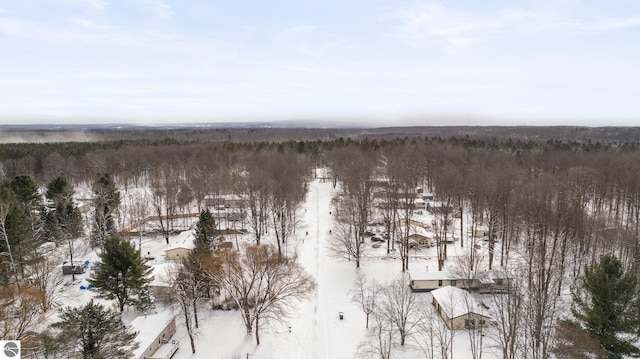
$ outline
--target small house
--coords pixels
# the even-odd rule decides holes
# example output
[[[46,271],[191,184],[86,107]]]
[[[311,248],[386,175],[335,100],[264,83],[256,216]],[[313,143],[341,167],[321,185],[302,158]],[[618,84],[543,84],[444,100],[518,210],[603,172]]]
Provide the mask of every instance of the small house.
[[[175,316],[169,312],[160,313],[141,316],[134,319],[131,323],[131,327],[137,334],[136,340],[141,344],[134,352],[133,358],[138,359],[168,359],[172,357],[179,348],[179,341],[171,339],[176,331],[176,327]]]
[[[413,243],[420,247],[431,247],[434,245],[432,236],[430,234],[426,229],[420,226],[413,226],[413,224],[410,228],[408,237],[409,243]]]
[[[480,305],[470,293],[462,289],[451,286],[447,286],[431,292],[433,298],[432,303],[441,317],[445,322],[448,328],[452,330],[471,329],[478,329],[489,325],[491,318],[484,314]]]
[[[436,272],[427,272],[409,273],[411,291],[417,292],[430,291],[448,286],[468,288],[470,284],[470,281],[454,274],[442,271]]]
[[[167,260],[177,260],[188,257],[195,247],[195,235],[194,230],[189,230],[180,233],[176,238],[171,240],[173,242],[165,251],[165,255]]]

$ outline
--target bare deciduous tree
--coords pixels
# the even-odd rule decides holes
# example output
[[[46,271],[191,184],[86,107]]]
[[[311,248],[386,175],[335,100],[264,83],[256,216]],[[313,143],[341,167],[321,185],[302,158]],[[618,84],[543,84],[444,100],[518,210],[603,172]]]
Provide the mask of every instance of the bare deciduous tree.
[[[62,293],[60,290],[60,286],[63,282],[64,279],[59,267],[60,259],[56,256],[48,254],[48,255],[38,257],[34,263],[28,267],[27,273],[33,286],[39,290],[41,294],[41,310],[44,311],[51,309],[56,300],[62,298]]]
[[[352,293],[352,300],[360,305],[366,317],[366,328],[369,329],[369,318],[376,308],[378,298],[381,292],[381,288],[375,280],[371,281],[372,282],[367,281],[364,275],[361,271],[357,271],[356,280]]]
[[[222,272],[218,279],[224,289],[233,299],[240,309],[247,332],[255,331],[256,344],[260,344],[260,328],[271,320],[282,320],[286,315],[294,300],[306,298],[315,287],[315,283],[309,274],[297,263],[295,258],[288,258],[281,256],[273,245],[259,245],[244,245],[240,251],[225,251],[222,257]]]
[[[369,339],[367,339],[359,345],[357,357],[364,359],[376,358],[383,359],[390,359],[394,348],[394,328],[393,323],[389,322],[385,317],[374,313],[374,319],[375,323],[372,329],[369,333]]]
[[[343,195],[339,198],[337,212],[338,221],[343,228],[339,231],[343,234],[342,244],[347,244],[349,248],[345,248],[346,252],[352,252],[356,265],[356,269],[360,267],[362,243],[364,242],[364,235],[370,216],[372,201],[372,177],[374,168],[376,164],[376,157],[372,154],[347,148],[337,153],[333,165],[333,170],[341,182]],[[347,239],[351,239],[353,243],[347,243]]]
[[[422,302],[417,311],[417,317],[420,318],[417,323],[416,330],[412,338],[415,345],[420,351],[426,359],[446,359],[450,357],[451,353],[452,332],[430,303]]]
[[[411,335],[416,327],[417,323],[416,316],[419,306],[418,300],[405,279],[401,276],[391,281],[387,286],[383,287],[382,292],[383,299],[380,306],[380,313],[386,320],[394,324],[400,337],[400,345],[405,345],[407,337]]]

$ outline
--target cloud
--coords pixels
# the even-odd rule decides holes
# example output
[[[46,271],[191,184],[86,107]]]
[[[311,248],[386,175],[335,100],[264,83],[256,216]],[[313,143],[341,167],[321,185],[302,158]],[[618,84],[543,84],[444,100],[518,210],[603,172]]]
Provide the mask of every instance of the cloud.
[[[640,15],[633,15],[618,17],[579,17],[575,15],[570,15],[513,8],[508,8],[492,11],[468,11],[455,9],[438,3],[430,2],[421,5],[402,9],[392,12],[382,19],[386,21],[390,20],[398,23],[397,32],[400,37],[411,46],[417,47],[440,46],[451,52],[466,48],[472,45],[498,35],[517,33],[558,32],[565,33],[599,33],[631,28],[640,27]]]

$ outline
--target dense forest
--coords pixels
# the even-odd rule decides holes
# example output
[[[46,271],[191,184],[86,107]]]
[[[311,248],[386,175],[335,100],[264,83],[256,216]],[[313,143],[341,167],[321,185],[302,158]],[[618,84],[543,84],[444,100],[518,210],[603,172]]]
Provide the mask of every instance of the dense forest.
[[[349,258],[359,259],[359,239],[374,216],[371,209],[376,203],[390,234],[398,235],[401,260],[397,269],[404,271],[409,263],[408,228],[392,228],[400,217],[410,218],[417,192],[432,192],[438,202],[436,240],[445,243],[453,221],[459,221],[460,245],[464,247],[464,232],[481,228],[487,232],[489,256],[469,259],[467,269],[523,267],[521,288],[526,288],[527,300],[502,303],[507,314],[527,316],[518,333],[527,333],[522,346],[510,347],[510,317],[504,319],[504,358],[527,352],[530,358],[546,358],[556,349],[560,293],[567,291],[587,266],[594,265],[604,253],[616,256],[624,267],[636,272],[640,269],[640,155],[636,129],[600,129],[590,139],[585,131],[566,129],[553,138],[553,131],[509,130],[512,135],[500,134],[507,130],[471,130],[466,134],[410,134],[397,131],[348,130],[354,136],[341,136],[346,130],[245,130],[240,131],[224,130],[162,130],[152,134],[128,132],[124,139],[78,142],[10,143],[0,144],[2,191],[0,253],[13,248],[12,258],[2,257],[2,282],[22,281],[27,268],[35,266],[31,249],[48,240],[41,193],[46,192],[48,208],[57,206],[56,185],[63,177],[71,187],[86,184],[94,187],[106,173],[120,191],[142,187],[151,188],[152,198],[132,203],[120,203],[120,211],[113,207],[114,228],[121,230],[155,212],[167,219],[161,230],[171,231],[171,219],[189,206],[204,209],[206,195],[236,194],[247,196],[251,210],[247,225],[257,242],[270,225],[278,237],[278,251],[294,224],[295,208],[304,198],[304,183],[318,175],[317,168],[329,168],[330,178],[346,194],[338,200],[345,232],[355,237],[357,246],[346,248]],[[436,243],[440,271],[448,261],[446,246]],[[252,139],[250,131],[258,131],[261,135]],[[68,191],[63,182],[57,192]],[[48,291],[46,284],[33,290]],[[388,241],[389,250],[395,241]]]

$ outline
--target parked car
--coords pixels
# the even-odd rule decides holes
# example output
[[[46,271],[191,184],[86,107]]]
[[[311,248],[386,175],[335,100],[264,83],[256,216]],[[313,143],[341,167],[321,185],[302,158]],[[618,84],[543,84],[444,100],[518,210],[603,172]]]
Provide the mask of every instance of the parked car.
[[[373,236],[371,239],[372,242],[384,242],[385,240],[379,237]]]
[[[371,246],[374,248],[380,248],[381,246],[381,244],[380,243],[376,243]]]
[[[374,234],[372,231],[368,230],[364,232],[364,235],[367,236],[373,236]]]

